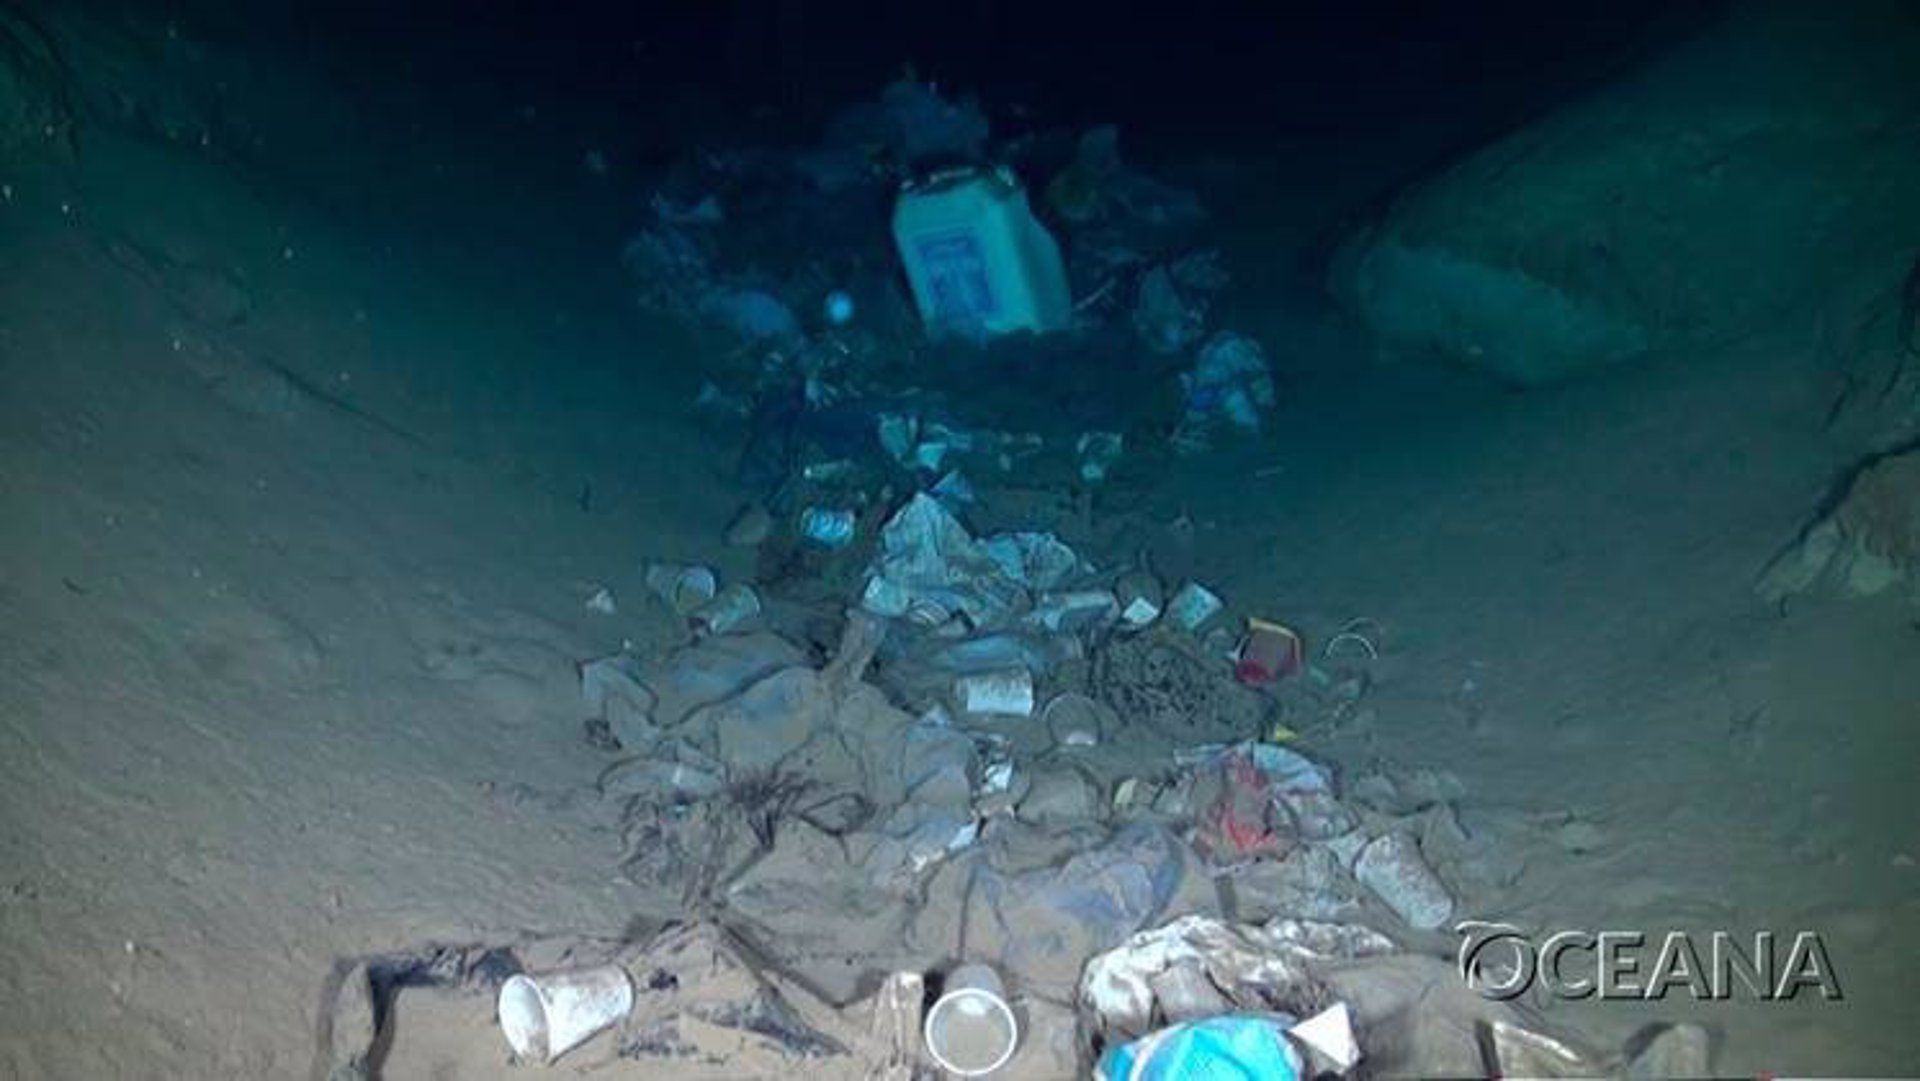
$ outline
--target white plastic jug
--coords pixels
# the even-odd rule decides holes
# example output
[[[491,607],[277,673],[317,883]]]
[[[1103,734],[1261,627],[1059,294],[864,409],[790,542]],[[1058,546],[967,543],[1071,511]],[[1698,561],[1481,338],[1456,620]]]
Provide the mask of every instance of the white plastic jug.
[[[1024,190],[1007,170],[967,170],[940,174],[902,191],[893,214],[893,233],[920,314],[929,327],[969,334],[996,335],[1021,330],[1044,332],[1065,329],[1071,317],[1071,301],[1059,245],[1033,215]]]

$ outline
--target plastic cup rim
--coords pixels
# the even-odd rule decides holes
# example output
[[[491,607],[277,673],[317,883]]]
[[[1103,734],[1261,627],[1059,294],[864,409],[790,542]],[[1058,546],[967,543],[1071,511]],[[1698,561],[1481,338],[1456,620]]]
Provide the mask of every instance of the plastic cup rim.
[[[1003,997],[983,988],[964,987],[943,993],[928,1011],[923,1039],[929,1054],[941,1068],[961,1077],[975,1077],[990,1074],[1000,1069],[1012,1058],[1019,1045],[1019,1025],[1010,1005]],[[938,1018],[970,998],[988,1005],[988,1013],[998,1013],[1005,1023],[1009,1037],[999,1055],[989,1065],[970,1069],[954,1064],[943,1053],[933,1036]]]

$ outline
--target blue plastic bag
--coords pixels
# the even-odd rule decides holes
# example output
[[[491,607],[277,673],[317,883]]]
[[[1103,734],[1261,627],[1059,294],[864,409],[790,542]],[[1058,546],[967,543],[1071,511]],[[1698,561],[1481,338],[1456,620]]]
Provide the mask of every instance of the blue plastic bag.
[[[1097,1081],[1298,1081],[1302,1062],[1284,1032],[1294,1019],[1275,1014],[1229,1014],[1171,1026],[1105,1052],[1096,1069]]]

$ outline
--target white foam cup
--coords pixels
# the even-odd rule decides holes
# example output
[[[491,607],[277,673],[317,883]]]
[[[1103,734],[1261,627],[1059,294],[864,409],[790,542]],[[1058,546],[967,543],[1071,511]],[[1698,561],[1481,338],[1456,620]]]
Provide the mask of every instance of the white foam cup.
[[[633,1006],[633,988],[626,971],[617,964],[599,967],[534,975],[520,974],[509,978],[501,988],[497,1008],[500,1025],[516,1057],[549,1063],[625,1016]]]
[[[981,1077],[1000,1069],[1011,1059],[1019,1043],[1019,1025],[998,974],[988,965],[972,963],[955,968],[946,978],[942,993],[926,1014],[923,1027],[924,1046],[938,1066],[959,1077]]]

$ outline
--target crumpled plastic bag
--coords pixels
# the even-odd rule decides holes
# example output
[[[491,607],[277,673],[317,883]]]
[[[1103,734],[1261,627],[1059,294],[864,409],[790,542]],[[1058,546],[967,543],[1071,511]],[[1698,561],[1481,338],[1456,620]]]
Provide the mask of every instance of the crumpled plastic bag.
[[[799,321],[790,306],[767,290],[741,287],[717,287],[707,291],[697,301],[697,313],[715,322],[740,338],[757,342],[777,342],[797,340],[801,333]]]
[[[878,1077],[888,1048],[804,986],[767,967],[755,951],[716,924],[695,923],[668,927],[647,938],[619,940],[574,936],[543,936],[500,945],[446,946],[343,963],[329,981],[321,1015],[321,1038],[311,1075],[335,1081],[361,1081],[378,1076],[424,1076],[431,1070],[459,1076],[497,1076],[509,1051],[495,1020],[494,1002],[502,982],[515,972],[616,964],[626,970],[635,991],[630,1013],[568,1055],[567,1070],[607,1078],[672,1076],[680,1081],[746,1077]],[[421,1017],[437,1015],[441,1023],[465,1026],[454,1031],[436,1030]]]
[[[1262,1081],[1295,1081],[1302,1071],[1298,1053],[1289,1045],[1284,1030],[1292,1018],[1235,1013],[1176,1025],[1107,1051],[1095,1070],[1096,1081],[1206,1081],[1217,1078],[1247,1078]]]
[[[774,1076],[798,1069],[799,1061],[846,1061],[852,1052],[848,1033],[830,1007],[799,987],[762,968],[732,935],[710,924],[695,924],[666,930],[625,963],[638,991],[633,1009],[615,1031],[615,1056],[684,1078],[691,1076]],[[703,1049],[728,1053],[724,1069],[707,1073],[696,1056]]]
[[[977,101],[969,98],[954,102],[942,97],[935,85],[902,77],[883,90],[880,103],[887,121],[890,147],[907,166],[934,161],[971,161],[979,159],[991,133],[989,123]]]
[[[1150,350],[1163,355],[1177,354],[1198,341],[1204,332],[1205,305],[1182,294],[1169,268],[1160,265],[1149,270],[1140,278],[1132,318],[1135,331]]]
[[[1075,974],[1086,957],[1115,945],[1163,913],[1179,891],[1186,874],[1185,847],[1161,827],[1142,823],[1121,828],[1105,845],[1080,852],[1059,866],[1007,874],[983,866],[976,875],[966,915],[968,949],[996,960],[1027,989],[1057,988],[1063,998],[1072,988]]]
[[[1012,532],[989,537],[980,542],[980,548],[1000,569],[1005,575],[1029,589],[1042,591],[1056,589],[1068,582],[1084,565],[1075,551],[1052,534],[1033,532]]]
[[[1261,742],[1249,741],[1226,746],[1207,746],[1183,752],[1176,759],[1184,765],[1198,766],[1193,797],[1198,801],[1199,823],[1196,841],[1218,865],[1228,865],[1256,857],[1284,858],[1298,843],[1326,841],[1350,832],[1357,823],[1354,815],[1337,799],[1330,770],[1288,749]]]
[[[621,260],[638,288],[640,301],[647,307],[682,318],[706,320],[749,342],[792,342],[800,337],[802,327],[790,304],[771,289],[716,270],[711,252],[688,229],[698,221],[670,221],[664,215],[658,224],[633,236],[622,249]]]
[[[683,316],[694,315],[715,286],[715,278],[707,253],[686,231],[673,225],[662,224],[634,235],[623,248],[620,259],[640,288],[642,302],[656,309]]]
[[[1264,924],[1236,923],[1205,916],[1187,916],[1139,934],[1086,963],[1076,993],[1082,1053],[1095,1062],[1109,1049],[1171,1025],[1227,1014],[1283,1012],[1307,1018],[1344,1003],[1370,1069],[1377,1076],[1601,1076],[1622,1071],[1607,1069],[1610,1060],[1550,1035],[1531,1013],[1515,1003],[1485,1000],[1466,985],[1450,961],[1402,951],[1386,936],[1359,925],[1281,918]]]
[[[916,493],[881,529],[880,549],[871,568],[866,605],[892,609],[879,614],[903,615],[917,607],[964,615],[974,627],[983,629],[1006,625],[1031,605],[1031,592],[1056,588],[1086,570],[1075,551],[1048,533],[1009,533],[976,540],[939,500],[924,492]]]
[[[1265,353],[1254,339],[1230,332],[1220,332],[1201,349],[1194,368],[1180,377],[1187,409],[1174,438],[1176,449],[1191,451],[1207,447],[1211,434],[1223,428],[1248,433],[1259,432],[1263,413],[1275,406],[1275,389]]]
[[[1084,1039],[1094,1048],[1147,1035],[1161,1024],[1189,1021],[1239,1009],[1283,1010],[1304,1017],[1332,1003],[1334,995],[1314,973],[1313,962],[1330,958],[1359,958],[1391,954],[1398,947],[1383,935],[1358,926],[1281,918],[1264,925],[1236,923],[1194,914],[1135,935],[1118,947],[1091,959],[1083,969],[1077,992]]]

